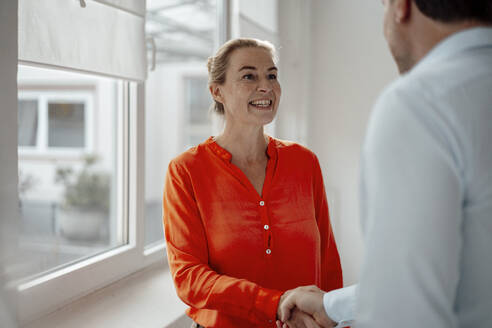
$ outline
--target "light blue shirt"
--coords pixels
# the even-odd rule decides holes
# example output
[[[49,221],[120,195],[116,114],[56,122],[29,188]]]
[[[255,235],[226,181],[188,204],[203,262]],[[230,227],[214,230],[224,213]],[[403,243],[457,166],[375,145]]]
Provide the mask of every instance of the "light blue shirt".
[[[474,28],[453,35],[440,43],[409,73],[390,85],[380,98],[372,116],[363,150],[361,195],[362,219],[366,243],[365,262],[363,266],[360,288],[353,286],[326,293],[323,298],[326,313],[342,327],[350,323],[355,317],[354,305],[357,299],[356,327],[428,327],[439,328],[470,327],[492,327],[492,28]]]
[[[357,285],[353,285],[348,287],[338,289],[325,293],[323,299],[323,304],[327,315],[338,324],[334,328],[342,328],[352,326],[355,314],[356,296]]]
[[[455,34],[444,40],[428,53],[412,70],[388,87],[377,102],[369,124],[362,156],[361,214],[365,241],[365,255],[358,292],[356,316],[356,327],[413,327],[452,328],[459,327],[492,328],[492,28],[473,28]]]

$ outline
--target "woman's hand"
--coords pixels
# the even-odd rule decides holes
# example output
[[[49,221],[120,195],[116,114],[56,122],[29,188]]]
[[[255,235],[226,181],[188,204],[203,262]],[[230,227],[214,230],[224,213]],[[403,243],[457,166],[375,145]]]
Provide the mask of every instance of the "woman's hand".
[[[277,327],[280,328],[321,328],[321,326],[317,324],[315,320],[308,314],[299,310],[299,309],[295,308],[291,313],[291,317],[290,318],[287,322],[283,323],[279,321],[277,321]]]

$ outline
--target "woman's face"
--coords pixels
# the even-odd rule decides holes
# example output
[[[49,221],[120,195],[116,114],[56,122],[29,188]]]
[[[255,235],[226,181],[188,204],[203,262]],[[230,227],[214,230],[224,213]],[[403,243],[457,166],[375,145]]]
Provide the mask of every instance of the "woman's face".
[[[269,123],[274,119],[280,99],[281,92],[281,88],[277,78],[277,69],[272,59],[271,55],[267,50],[260,48],[240,48],[232,52],[229,59],[229,64],[226,74],[225,82],[221,85],[216,84],[211,86],[211,90],[213,97],[224,105],[226,121],[248,125],[264,125]]]

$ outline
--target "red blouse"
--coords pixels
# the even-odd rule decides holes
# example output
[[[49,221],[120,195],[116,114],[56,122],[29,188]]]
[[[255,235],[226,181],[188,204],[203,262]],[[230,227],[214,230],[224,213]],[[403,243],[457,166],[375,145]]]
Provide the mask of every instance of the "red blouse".
[[[330,223],[327,203],[320,166],[316,157],[312,152],[298,144],[270,138],[267,149],[268,161],[262,195],[258,193],[242,171],[231,163],[231,154],[211,139],[183,153],[170,163],[166,177],[163,204],[163,217],[169,264],[178,295],[190,308],[186,311],[193,320],[205,327],[274,327],[279,298],[284,291],[298,286],[314,284],[326,291],[342,287],[342,275],[339,257]]]

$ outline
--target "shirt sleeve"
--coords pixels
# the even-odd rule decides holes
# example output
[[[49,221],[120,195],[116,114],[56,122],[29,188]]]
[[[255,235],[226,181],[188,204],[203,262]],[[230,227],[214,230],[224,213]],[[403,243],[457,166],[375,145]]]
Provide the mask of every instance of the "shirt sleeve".
[[[325,293],[323,297],[323,303],[326,314],[334,321],[338,323],[335,328],[349,327],[353,323],[355,316],[356,293],[357,285],[353,285],[345,288],[338,289]]]
[[[219,274],[208,266],[208,254],[207,239],[193,191],[193,187],[186,169],[171,161],[166,177],[163,201],[163,218],[169,264],[177,292],[182,301],[194,308],[216,310],[244,319],[256,324],[265,324],[275,322],[278,303],[282,292],[265,288],[246,280]]]
[[[326,291],[341,288],[343,285],[343,281],[341,265],[339,255],[336,244],[330,221],[327,198],[325,191],[322,173],[318,160],[315,155],[314,168],[314,197],[316,218],[320,235],[321,255],[321,284],[320,288]]]
[[[422,99],[410,96],[397,89],[386,92],[377,104],[368,128],[362,161],[361,211],[365,243],[365,257],[359,285],[356,323],[358,328],[373,327],[419,327],[452,328],[458,326],[454,308],[456,292],[459,279],[459,266],[462,243],[461,227],[462,223],[461,207],[463,203],[459,173],[449,131],[441,120],[434,117],[433,108]]]

